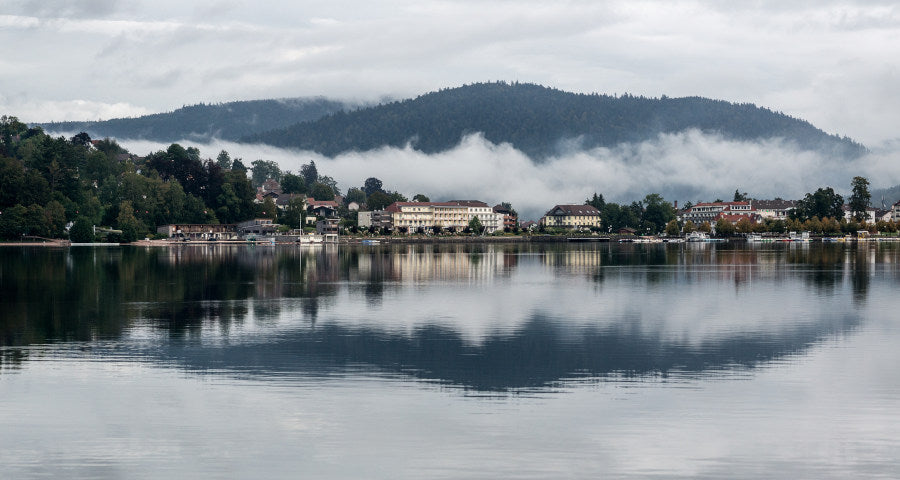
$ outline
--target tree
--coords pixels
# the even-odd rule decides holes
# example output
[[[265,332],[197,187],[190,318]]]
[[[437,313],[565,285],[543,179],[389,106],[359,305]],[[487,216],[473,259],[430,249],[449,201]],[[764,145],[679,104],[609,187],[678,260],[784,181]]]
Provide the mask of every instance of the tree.
[[[704,221],[698,228],[698,231],[709,234],[712,230],[712,226],[708,221]]]
[[[849,201],[849,205],[853,218],[858,222],[864,222],[867,218],[867,213],[866,211],[870,204],[871,199],[871,195],[868,189],[869,182],[865,177],[857,176],[851,180],[852,192]]]
[[[134,210],[131,201],[122,201],[119,207],[119,213],[117,217],[117,224],[119,229],[122,230],[122,242],[127,243],[136,241],[143,229],[134,214]]]
[[[329,186],[323,183],[319,182],[314,182],[309,191],[309,195],[314,199],[322,201],[329,201],[334,199],[335,193],[333,189]]]
[[[91,137],[85,132],[80,132],[71,138],[70,140],[72,144],[80,146],[88,146],[91,142]]]
[[[345,196],[344,201],[348,204],[352,202],[355,202],[359,204],[365,204],[367,196],[363,190],[357,187],[350,187]]]
[[[696,227],[695,223],[690,220],[689,220],[684,224],[683,229],[683,233],[688,234],[692,233],[697,230],[697,225]]]
[[[585,204],[593,206],[599,210],[599,211],[603,211],[606,204],[602,194],[598,195],[595,191],[592,198],[585,200]]]
[[[268,179],[272,179],[280,182],[282,175],[279,165],[274,161],[267,161],[259,159],[252,162],[251,175],[251,179],[254,187],[257,187],[261,185]]]
[[[420,193],[417,194],[412,197],[412,201],[419,202],[430,202],[430,198],[425,195]]]
[[[737,232],[744,234],[752,233],[754,225],[749,218],[745,217],[740,219],[735,227]]]
[[[666,226],[668,222],[675,219],[675,208],[669,203],[659,194],[654,193],[646,196],[643,202],[644,206],[643,219],[646,227],[649,227],[653,233],[659,232]]]
[[[89,219],[81,215],[80,217],[76,218],[72,226],[69,231],[69,237],[71,242],[76,243],[89,243],[94,241],[93,226]]]
[[[318,181],[319,175],[314,161],[310,161],[310,164],[305,164],[301,167],[300,174],[304,179],[306,185],[310,186]]]
[[[666,235],[671,236],[678,236],[680,233],[680,228],[677,221],[673,219],[667,223],[665,230]]]
[[[242,173],[246,174],[247,170],[246,166],[242,163],[242,158],[237,158],[233,160],[231,168],[232,171],[242,172]]]
[[[259,218],[269,218],[273,220],[277,217],[277,213],[278,209],[271,197],[266,197],[262,204],[257,204],[256,207],[257,210],[256,215]]]
[[[306,213],[304,201],[301,197],[295,197],[290,200],[283,213],[280,221],[293,229],[297,229],[302,228],[306,217]]]
[[[715,229],[717,235],[724,236],[729,236],[735,233],[735,226],[730,222],[722,218],[721,218],[716,222]]]
[[[797,202],[796,207],[791,213],[792,218],[802,221],[816,216],[820,218],[828,217],[838,219],[843,218],[843,197],[835,192],[831,187],[817,189],[816,192],[806,194],[805,198]]]
[[[383,182],[377,178],[373,177],[368,177],[364,183],[363,190],[367,196],[371,195],[377,191],[382,191]]]
[[[366,202],[368,210],[382,210],[386,207],[394,202],[392,198],[388,194],[379,191],[374,193],[368,197]]]
[[[481,222],[477,216],[473,216],[470,220],[468,224],[469,229],[476,234],[481,234],[485,230]]]
[[[294,193],[305,193],[306,189],[305,181],[302,176],[295,175],[289,171],[284,173],[281,183],[282,191],[287,194]]]
[[[733,201],[736,202],[744,202],[749,200],[748,194],[745,192],[740,192],[739,189],[736,189],[734,194]]]
[[[230,170],[232,167],[232,161],[227,151],[223,149],[217,156],[216,163],[221,169],[226,170]]]

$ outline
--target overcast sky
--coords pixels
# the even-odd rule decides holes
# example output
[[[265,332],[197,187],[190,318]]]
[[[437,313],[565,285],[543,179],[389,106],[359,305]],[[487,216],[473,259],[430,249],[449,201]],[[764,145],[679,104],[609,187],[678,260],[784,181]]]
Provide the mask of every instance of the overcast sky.
[[[318,95],[366,100],[413,96],[436,89],[480,81],[499,80],[534,82],[570,91],[679,96],[697,95],[739,102],[751,102],[806,119],[830,133],[846,134],[872,147],[900,136],[900,97],[895,90],[900,82],[900,9],[890,1],[778,1],[730,2],[655,1],[384,1],[237,1],[0,0],[0,112],[28,121],[107,118],[171,110],[188,104],[262,98]]]

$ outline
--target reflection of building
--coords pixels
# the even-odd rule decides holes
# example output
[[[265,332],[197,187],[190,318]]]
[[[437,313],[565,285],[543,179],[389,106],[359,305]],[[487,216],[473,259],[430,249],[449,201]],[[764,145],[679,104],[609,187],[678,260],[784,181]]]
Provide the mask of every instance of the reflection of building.
[[[178,238],[194,240],[229,240],[237,238],[237,232],[236,225],[232,224],[170,224],[157,227],[157,233],[166,235],[170,238]]]
[[[599,210],[591,205],[557,205],[540,218],[540,224],[545,227],[551,227],[577,229],[596,227],[601,227],[601,219]]]

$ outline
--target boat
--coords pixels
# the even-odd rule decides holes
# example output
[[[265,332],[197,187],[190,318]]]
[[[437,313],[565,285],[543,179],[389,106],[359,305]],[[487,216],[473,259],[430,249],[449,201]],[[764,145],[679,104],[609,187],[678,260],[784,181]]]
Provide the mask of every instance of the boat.
[[[703,232],[696,231],[692,232],[686,236],[686,242],[703,242],[709,240],[709,235]]]

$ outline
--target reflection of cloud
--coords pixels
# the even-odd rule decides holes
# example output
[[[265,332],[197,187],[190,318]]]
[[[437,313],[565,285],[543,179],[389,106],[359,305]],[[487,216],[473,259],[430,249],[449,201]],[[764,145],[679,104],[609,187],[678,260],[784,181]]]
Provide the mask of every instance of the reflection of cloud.
[[[891,186],[900,183],[900,163],[895,149],[879,151],[852,161],[834,159],[816,152],[800,150],[779,138],[758,142],[736,141],[692,130],[676,134],[666,134],[645,142],[587,150],[575,150],[538,164],[508,144],[494,145],[479,135],[467,136],[454,150],[428,155],[410,148],[384,148],[367,152],[352,152],[329,158],[314,153],[285,150],[267,146],[216,142],[198,145],[203,156],[214,158],[221,149],[227,149],[233,157],[243,157],[246,163],[259,158],[278,161],[282,168],[298,172],[302,164],[315,160],[320,172],[335,178],[342,190],[363,184],[367,177],[374,176],[382,180],[386,188],[399,191],[409,197],[421,192],[433,199],[477,198],[492,204],[509,200],[525,219],[535,219],[555,204],[581,203],[594,192],[602,193],[607,200],[629,203],[651,193],[660,193],[668,200],[691,201],[727,198],[738,188],[757,198],[799,198],[821,186],[830,186],[845,192],[853,175],[867,175],[875,187]],[[138,155],[163,149],[167,146],[157,142],[122,140],[122,144]]]

